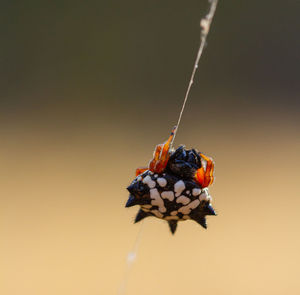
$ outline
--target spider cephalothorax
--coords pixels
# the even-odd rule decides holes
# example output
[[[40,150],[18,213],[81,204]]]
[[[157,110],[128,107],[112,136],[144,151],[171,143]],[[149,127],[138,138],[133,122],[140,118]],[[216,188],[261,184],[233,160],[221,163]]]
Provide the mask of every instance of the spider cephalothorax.
[[[216,215],[211,203],[211,198],[207,188],[213,181],[213,173],[214,165],[211,159],[193,149],[187,151],[184,146],[181,146],[174,151],[170,151],[170,145],[176,128],[174,128],[168,140],[163,144],[158,145],[155,150],[153,159],[149,162],[149,167],[136,169],[136,177],[127,189],[131,193],[125,207],[137,205],[141,207],[134,221],[137,222],[148,216],[154,216],[166,220],[169,224],[171,232],[175,233],[178,221],[190,219],[194,220],[205,228],[207,228],[205,215]]]

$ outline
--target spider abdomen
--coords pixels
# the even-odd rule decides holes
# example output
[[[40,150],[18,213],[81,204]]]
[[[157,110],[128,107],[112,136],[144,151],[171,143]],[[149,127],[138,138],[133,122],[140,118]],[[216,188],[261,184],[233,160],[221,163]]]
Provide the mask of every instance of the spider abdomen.
[[[136,218],[136,222],[148,216],[153,216],[168,221],[172,232],[175,226],[174,223],[190,219],[193,219],[206,228],[205,215],[216,215],[210,204],[211,197],[210,196],[207,188],[202,189],[195,181],[183,179],[173,174],[169,173],[155,174],[148,170],[136,178],[127,189],[130,191],[130,197],[126,205],[128,207],[135,205],[140,205],[141,207]]]

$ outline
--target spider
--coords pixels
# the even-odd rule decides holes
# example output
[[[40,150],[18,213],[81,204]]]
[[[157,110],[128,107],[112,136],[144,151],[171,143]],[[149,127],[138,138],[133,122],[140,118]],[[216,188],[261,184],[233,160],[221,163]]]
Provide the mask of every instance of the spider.
[[[194,149],[188,150],[182,145],[175,150],[171,149],[171,143],[175,133],[176,125],[172,131],[170,136],[166,142],[156,146],[153,157],[148,166],[136,169],[136,177],[127,188],[130,194],[127,202],[125,206],[130,207],[138,204],[140,207],[135,219],[135,223],[140,221],[146,217],[153,216],[167,221],[173,235],[176,230],[178,221],[182,221],[191,219],[199,223],[202,227],[207,228],[206,219],[206,215],[216,215],[211,203],[211,198],[208,191],[208,186],[212,184],[214,179],[213,175],[214,169],[214,163],[212,159],[198,152]]]

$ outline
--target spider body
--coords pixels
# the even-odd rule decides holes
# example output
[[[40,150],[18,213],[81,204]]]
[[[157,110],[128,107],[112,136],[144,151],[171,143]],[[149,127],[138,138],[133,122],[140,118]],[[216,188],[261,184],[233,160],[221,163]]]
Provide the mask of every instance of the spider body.
[[[211,203],[211,198],[209,194],[207,186],[213,182],[213,163],[211,159],[193,149],[187,151],[184,146],[180,146],[176,151],[170,151],[170,144],[174,134],[174,128],[170,137],[166,143],[156,147],[153,160],[150,162],[149,167],[143,168],[138,168],[136,172],[136,177],[132,182],[127,189],[131,193],[125,207],[130,207],[135,205],[139,205],[140,209],[134,221],[138,222],[146,217],[153,216],[167,221],[170,227],[171,232],[175,233],[177,226],[177,222],[191,219],[197,221],[202,227],[207,228],[205,215],[216,215]]]

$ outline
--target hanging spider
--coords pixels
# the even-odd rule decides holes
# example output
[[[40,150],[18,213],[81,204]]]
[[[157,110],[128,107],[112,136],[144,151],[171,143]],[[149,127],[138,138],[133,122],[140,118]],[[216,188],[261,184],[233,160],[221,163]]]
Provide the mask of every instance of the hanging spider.
[[[167,221],[171,231],[174,235],[177,227],[177,222],[191,219],[199,223],[202,227],[207,228],[206,219],[206,215],[216,215],[211,203],[211,198],[208,191],[208,186],[212,184],[213,180],[214,163],[212,159],[198,152],[194,149],[186,150],[184,146],[179,147],[174,151],[171,147],[171,143],[176,129],[176,125],[173,129],[169,138],[164,144],[157,145],[155,150],[153,159],[150,162],[148,167],[136,169],[136,177],[127,189],[131,193],[125,207],[130,207],[138,204],[140,207],[135,219],[135,223],[140,221],[146,217],[153,216]]]

